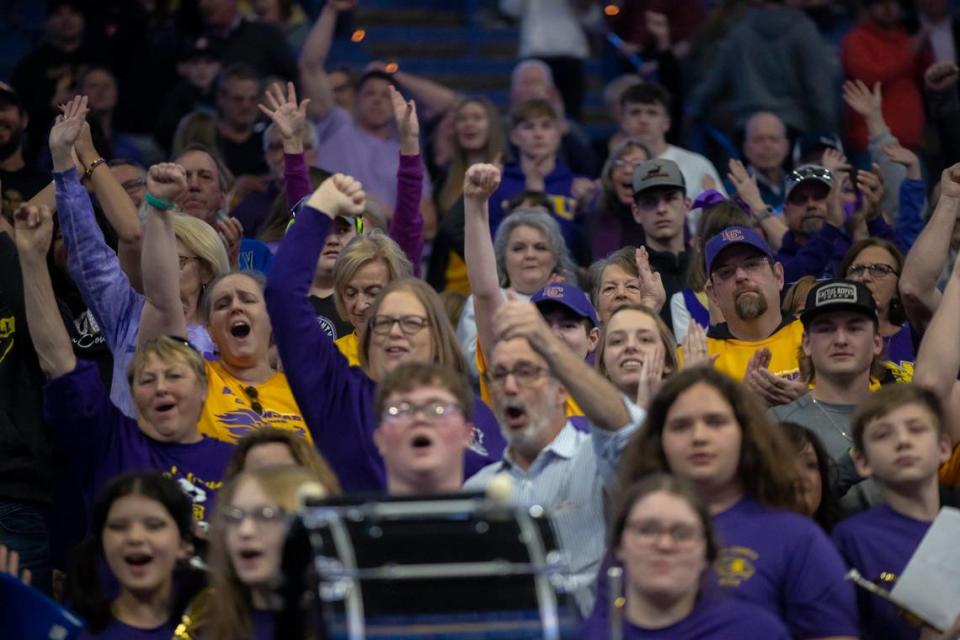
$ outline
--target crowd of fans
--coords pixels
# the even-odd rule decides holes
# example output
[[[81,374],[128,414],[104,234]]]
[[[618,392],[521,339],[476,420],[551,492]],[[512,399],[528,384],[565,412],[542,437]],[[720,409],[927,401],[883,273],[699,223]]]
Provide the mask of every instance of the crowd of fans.
[[[934,630],[843,579],[850,568],[890,589],[942,507],[960,505],[960,261],[959,22],[947,1],[687,0],[500,0],[499,10],[520,22],[520,58],[512,71],[508,110],[380,61],[359,70],[336,66],[337,24],[357,9],[357,0],[297,4],[290,0],[48,1],[44,40],[18,61],[9,82],[0,84],[0,187],[3,197],[0,291],[0,567],[62,601],[86,621],[85,638],[170,638],[185,611],[203,639],[272,638],[285,523],[306,483],[329,495],[360,492],[397,496],[483,490],[502,474],[512,477],[514,501],[548,508],[575,581],[582,638],[671,638],[959,638],[960,628]],[[613,134],[598,141],[585,134],[586,63],[600,33],[608,34],[605,99]],[[624,570],[622,598],[608,579],[612,566]]]

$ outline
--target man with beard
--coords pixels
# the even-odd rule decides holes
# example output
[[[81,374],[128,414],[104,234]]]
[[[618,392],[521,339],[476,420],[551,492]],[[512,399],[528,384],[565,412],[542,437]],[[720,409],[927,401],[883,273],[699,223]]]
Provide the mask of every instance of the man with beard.
[[[803,326],[799,320],[781,315],[779,294],[784,282],[783,267],[774,257],[765,240],[754,230],[746,227],[732,226],[725,229],[707,241],[705,248],[706,270],[708,277],[706,288],[712,302],[727,321],[710,327],[707,337],[707,352],[715,361],[715,367],[738,380],[742,379],[771,406],[791,401],[803,391],[803,386],[792,381],[800,376],[798,356],[803,334]]]
[[[23,133],[28,124],[29,119],[18,96],[9,85],[0,82],[0,187],[2,191],[3,213],[9,221],[20,205],[28,200],[50,183],[51,176],[26,163],[22,146]]]
[[[576,598],[583,613],[589,613],[593,600],[593,583],[604,552],[605,538],[603,504],[624,446],[645,418],[645,412],[625,397],[553,333],[535,304],[513,300],[504,302],[494,317],[494,332],[497,337],[486,376],[500,428],[508,445],[502,460],[483,468],[465,483],[465,489],[484,489],[496,474],[508,474],[514,481],[516,503],[526,505],[540,504],[552,512],[562,548],[570,554],[570,568],[583,588]],[[566,410],[568,394],[576,400],[589,420],[589,434],[578,430],[569,420]]]

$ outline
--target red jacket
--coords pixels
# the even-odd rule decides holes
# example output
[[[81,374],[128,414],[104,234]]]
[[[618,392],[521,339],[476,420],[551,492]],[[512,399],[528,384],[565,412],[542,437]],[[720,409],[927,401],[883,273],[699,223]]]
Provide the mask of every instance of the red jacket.
[[[920,147],[925,119],[922,94],[922,73],[928,61],[914,51],[911,35],[902,29],[882,30],[870,21],[861,21],[844,39],[841,46],[841,60],[846,78],[861,80],[872,89],[875,82],[881,82],[883,116],[892,132],[904,146],[915,149]],[[868,136],[865,119],[847,107],[845,114],[847,140],[852,149],[867,150]]]

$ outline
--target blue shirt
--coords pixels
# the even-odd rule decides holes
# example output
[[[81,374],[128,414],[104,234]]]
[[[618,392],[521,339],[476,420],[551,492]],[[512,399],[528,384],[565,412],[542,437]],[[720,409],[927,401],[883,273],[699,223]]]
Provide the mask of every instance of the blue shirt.
[[[628,441],[646,417],[646,412],[629,401],[624,401],[630,413],[630,422],[618,431],[606,431],[591,426],[590,434],[580,431],[569,421],[549,445],[541,451],[528,469],[523,469],[513,462],[507,449],[503,459],[482,469],[465,483],[464,488],[470,490],[484,490],[495,475],[505,472],[513,478],[516,503],[523,505],[541,505],[551,512],[562,549],[567,552],[571,570],[584,590],[576,596],[582,612],[589,612],[593,602],[593,584],[605,550],[606,536],[604,505],[604,490],[612,487],[617,464]]]

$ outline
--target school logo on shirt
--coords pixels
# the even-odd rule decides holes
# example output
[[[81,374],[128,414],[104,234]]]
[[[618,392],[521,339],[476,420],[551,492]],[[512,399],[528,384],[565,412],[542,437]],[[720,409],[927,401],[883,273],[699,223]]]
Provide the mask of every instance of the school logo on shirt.
[[[489,453],[483,443],[484,438],[484,434],[479,428],[473,427],[473,437],[469,446],[470,449],[479,455],[487,457]]]
[[[338,338],[335,326],[331,320],[322,315],[317,315],[316,318],[317,323],[327,336],[333,340]]]
[[[883,368],[889,371],[896,383],[908,383],[912,382],[914,374],[914,362],[902,361],[898,363],[891,361],[882,361]]]
[[[164,476],[175,480],[184,494],[190,499],[193,505],[193,519],[199,523],[206,523],[209,492],[217,492],[222,486],[222,481],[204,481],[188,470],[185,475],[175,464],[167,471],[163,473]]]
[[[233,410],[216,414],[215,418],[219,425],[227,431],[234,442],[255,431],[269,427],[292,431],[304,437],[308,437],[307,431],[302,423],[302,418],[295,414],[284,414],[266,409],[262,415],[246,407],[239,406]],[[237,399],[237,404],[241,404],[243,400]]]
[[[3,362],[12,349],[14,344],[15,334],[16,330],[15,325],[15,316],[12,315],[0,318],[0,362]]]
[[[736,587],[748,580],[756,573],[755,563],[759,556],[755,551],[749,548],[738,546],[732,546],[721,548],[714,563],[714,570],[721,586],[727,586]]]

